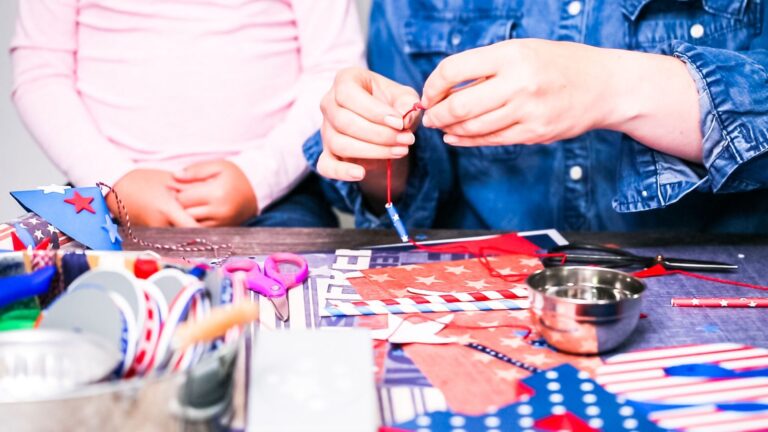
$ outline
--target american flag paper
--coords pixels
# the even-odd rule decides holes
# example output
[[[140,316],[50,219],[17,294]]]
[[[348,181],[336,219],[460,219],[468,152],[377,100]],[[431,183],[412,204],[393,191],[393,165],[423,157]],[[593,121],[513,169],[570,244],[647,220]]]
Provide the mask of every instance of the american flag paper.
[[[662,428],[690,431],[745,431],[768,430],[768,349],[732,343],[716,343],[643,350],[614,356],[596,370],[596,381],[609,391],[632,401],[641,403],[652,411],[650,418]],[[721,375],[681,376],[670,372],[681,366],[723,370]]]

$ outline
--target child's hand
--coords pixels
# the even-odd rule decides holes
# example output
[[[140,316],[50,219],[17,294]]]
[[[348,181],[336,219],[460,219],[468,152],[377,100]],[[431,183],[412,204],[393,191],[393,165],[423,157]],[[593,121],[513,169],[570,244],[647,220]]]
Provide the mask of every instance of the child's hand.
[[[217,226],[233,226],[240,225],[258,213],[258,206],[255,194],[248,180],[244,174],[234,163],[224,160],[215,160],[193,164],[173,176],[180,186],[177,198],[178,202],[192,218],[196,220],[200,225],[208,227]]]
[[[119,196],[130,216],[131,223],[138,226],[163,227],[195,227],[199,226],[196,220],[188,214],[175,199],[177,185],[170,172],[152,169],[136,169],[125,175],[112,186]],[[118,215],[118,208],[114,194],[107,194],[107,203],[113,215]]]
[[[322,176],[347,181],[361,181],[367,173],[364,166],[371,167],[377,165],[368,163],[364,160],[375,160],[398,159],[406,156],[415,139],[411,129],[418,119],[416,115],[408,117],[404,126],[402,116],[420,99],[414,89],[399,84],[373,72],[360,68],[349,68],[339,72],[332,87],[322,100],[321,107],[324,117],[321,131],[324,148],[317,167]]]

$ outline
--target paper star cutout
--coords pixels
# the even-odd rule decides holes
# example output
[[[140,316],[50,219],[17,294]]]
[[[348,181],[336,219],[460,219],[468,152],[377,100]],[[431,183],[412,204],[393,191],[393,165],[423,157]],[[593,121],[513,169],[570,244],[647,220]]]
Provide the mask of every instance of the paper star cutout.
[[[44,238],[45,236],[43,235],[41,230],[35,230],[34,235],[36,239],[40,240]]]
[[[700,303],[699,299],[695,298],[693,298],[691,302],[692,305],[700,305]]]
[[[490,285],[486,283],[484,279],[480,279],[482,280],[474,281],[465,281],[465,284],[470,287],[480,290],[489,286]]]
[[[83,197],[77,190],[72,197],[64,200],[64,202],[71,204],[75,206],[75,212],[79,214],[83,209],[95,215],[95,210],[92,208],[91,203],[94,199],[94,197]]]
[[[459,275],[463,273],[470,272],[470,271],[466,269],[463,265],[457,266],[452,266],[446,265],[445,267],[445,271],[449,273],[453,273],[454,274]]]
[[[396,279],[391,278],[388,274],[382,274],[380,275],[368,275],[368,277],[372,280],[376,282],[383,283],[383,282],[395,280]]]
[[[109,215],[105,215],[105,224],[100,227],[105,230],[106,230],[109,235],[111,243],[118,241],[122,242],[122,239],[118,232],[117,224],[115,225]]]
[[[411,271],[415,269],[419,269],[423,267],[418,265],[412,264],[407,264],[409,265],[404,265],[397,267],[399,268],[407,271]]]
[[[453,319],[453,315],[448,315],[436,320],[417,323],[402,319],[397,314],[388,314],[388,327],[385,329],[373,330],[371,333],[373,339],[380,340],[386,340],[392,343],[400,344],[411,343],[434,344],[444,344],[456,342],[454,338],[441,337],[436,334],[440,331]]]
[[[444,281],[437,280],[433,274],[432,276],[428,277],[418,277],[418,276],[415,278],[417,283],[422,283],[429,286],[434,283],[438,282],[442,282]]]
[[[49,184],[51,185],[37,187],[38,190],[42,190],[44,194],[54,193],[65,194],[65,191],[71,187],[67,186],[53,184]]]

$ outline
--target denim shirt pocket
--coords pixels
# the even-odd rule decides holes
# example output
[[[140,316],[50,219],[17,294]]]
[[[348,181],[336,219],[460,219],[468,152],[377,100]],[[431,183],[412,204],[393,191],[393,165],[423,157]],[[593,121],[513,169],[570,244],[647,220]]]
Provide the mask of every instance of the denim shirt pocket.
[[[642,51],[658,51],[660,47],[672,41],[683,41],[699,46],[705,46],[735,50],[746,50],[754,38],[760,34],[762,25],[762,7],[761,0],[622,0],[624,14],[628,20],[627,45],[630,49]]]
[[[517,24],[521,22],[521,11],[508,7],[493,7],[481,8],[463,7],[455,9],[431,10],[420,9],[403,22],[404,50],[425,80],[445,57],[471,49],[489,45],[514,38]],[[462,157],[476,157],[486,159],[490,163],[494,159],[507,159],[516,156],[519,150],[517,145],[457,148],[454,153]],[[490,1],[486,4],[495,4]]]

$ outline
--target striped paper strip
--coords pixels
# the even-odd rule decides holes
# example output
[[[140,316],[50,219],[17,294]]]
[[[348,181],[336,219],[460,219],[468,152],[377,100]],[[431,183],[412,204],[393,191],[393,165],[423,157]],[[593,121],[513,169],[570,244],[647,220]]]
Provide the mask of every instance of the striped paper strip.
[[[374,300],[366,300],[346,302],[338,300],[330,300],[331,304],[335,306],[345,303],[360,307],[364,306],[377,307],[397,305],[438,304],[470,302],[489,301],[495,300],[527,298],[528,294],[527,289],[517,288],[512,289],[472,292],[457,292],[438,295],[414,295],[397,298]]]
[[[504,299],[498,300],[471,302],[443,303],[408,304],[388,305],[376,305],[356,306],[350,302],[338,303],[333,306],[329,306],[320,311],[320,316],[324,317],[335,316],[354,316],[411,313],[425,313],[448,312],[501,310],[508,310],[525,309],[529,308],[529,302],[526,300],[513,300]]]

